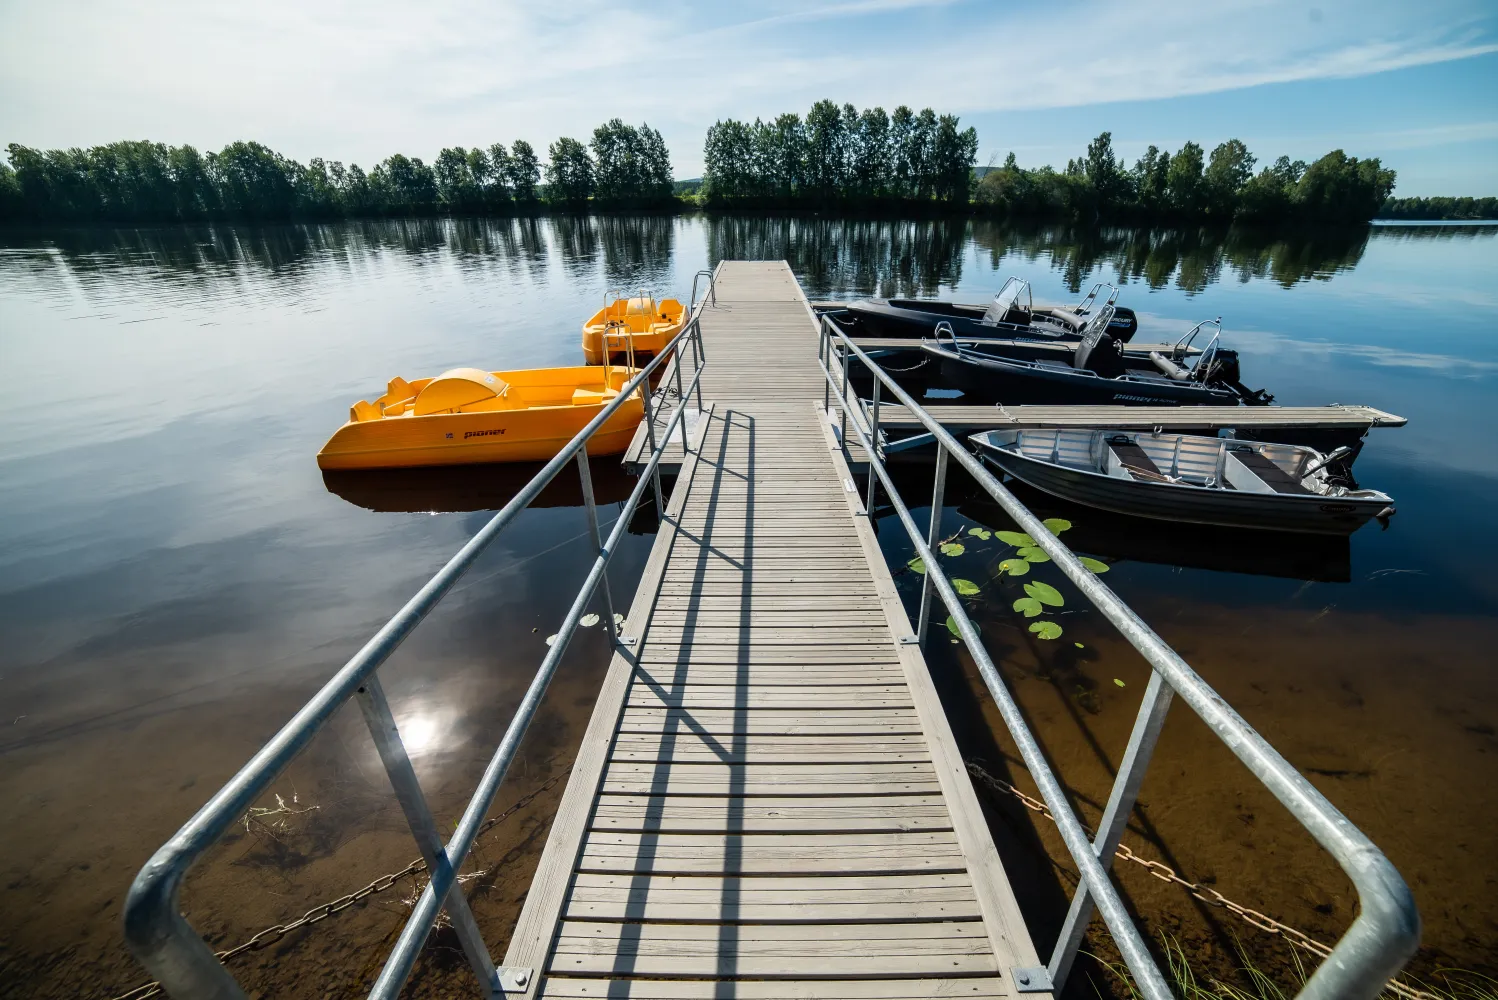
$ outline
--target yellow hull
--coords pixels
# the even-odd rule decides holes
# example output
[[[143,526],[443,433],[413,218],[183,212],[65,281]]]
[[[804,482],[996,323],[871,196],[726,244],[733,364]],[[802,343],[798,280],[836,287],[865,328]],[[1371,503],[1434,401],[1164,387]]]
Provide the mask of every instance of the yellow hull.
[[[505,391],[436,413],[419,413],[422,390],[454,373],[411,383],[393,379],[390,391],[372,404],[361,401],[352,408],[351,419],[336,431],[316,456],[321,469],[364,469],[548,460],[556,455],[587,423],[597,416],[634,372],[623,368],[609,369],[590,367],[491,373]],[[589,441],[588,452],[594,456],[624,453],[644,412],[638,392],[619,407]]]
[[[603,365],[610,354],[617,359],[626,357],[631,347],[637,361],[661,353],[682,328],[686,312],[684,307],[678,300],[666,299],[658,302],[648,296],[628,299],[617,299],[591,316],[582,326],[582,347],[585,359],[589,365]],[[604,346],[605,330],[609,333],[607,353]]]

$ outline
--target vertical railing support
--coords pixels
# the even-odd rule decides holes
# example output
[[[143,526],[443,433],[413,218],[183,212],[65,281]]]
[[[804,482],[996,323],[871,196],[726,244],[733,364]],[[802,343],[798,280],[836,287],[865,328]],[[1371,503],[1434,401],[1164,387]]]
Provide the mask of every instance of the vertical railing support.
[[[691,335],[691,340],[693,347],[693,353],[694,373],[702,368],[704,356],[702,352],[700,323],[693,320],[693,331]],[[703,407],[701,380],[697,378],[695,388],[697,403],[697,408],[700,414]]]
[[[944,445],[938,441],[932,503],[928,529],[927,547],[935,554],[943,513],[944,492],[948,463],[948,455]],[[916,634],[923,648],[927,638],[931,600],[933,592],[932,578],[929,572],[922,574],[922,587]]]
[[[871,440],[876,454],[870,458],[869,481],[866,507],[866,512],[872,523],[878,482],[878,478],[874,470],[874,463],[878,460],[877,455],[879,444],[879,426],[881,391],[881,381],[876,377],[873,384],[871,418]]]
[[[450,865],[433,815],[422,791],[408,753],[401,739],[377,672],[372,672],[357,690],[356,696],[379,755],[392,784],[396,797],[423,857],[430,878]],[[499,985],[497,972],[459,883],[455,878],[443,902],[465,955],[485,997],[499,996]]]
[[[840,444],[851,455],[851,450],[848,445],[847,434],[849,383],[849,374],[850,352],[845,349],[842,353],[842,363],[841,367],[842,381],[840,388],[840,408],[841,414],[840,437]]]
[[[690,452],[688,441],[687,421],[685,411],[688,404],[688,394],[684,392],[681,370],[683,357],[681,352],[678,352],[677,357],[673,360],[672,367],[675,379],[678,404],[683,410],[679,424],[681,436],[684,463]]]
[[[640,390],[642,395],[644,420],[647,430],[647,437],[652,455],[657,451],[657,444],[654,423],[654,416],[651,401],[652,396],[647,379],[641,385]],[[653,493],[658,523],[664,516],[664,501],[658,464],[652,474]]]
[[[1152,671],[1130,738],[1093,841],[1093,846],[1104,872],[1110,868],[1124,828],[1137,800],[1138,793],[1172,701],[1173,691],[1157,671]],[[1061,993],[1095,906],[1085,879],[1078,886],[1048,966],[1054,992]]]
[[[819,357],[824,371],[831,368],[830,358],[831,340],[825,319],[818,324],[819,336]],[[830,380],[824,379],[824,402],[823,407],[824,415],[830,408]]]
[[[595,554],[607,556],[604,552],[591,477],[587,448],[583,446],[577,456],[582,493],[584,497],[587,521]],[[618,637],[615,615],[606,568],[600,581],[603,592],[606,612],[606,628],[611,646],[617,644]]]

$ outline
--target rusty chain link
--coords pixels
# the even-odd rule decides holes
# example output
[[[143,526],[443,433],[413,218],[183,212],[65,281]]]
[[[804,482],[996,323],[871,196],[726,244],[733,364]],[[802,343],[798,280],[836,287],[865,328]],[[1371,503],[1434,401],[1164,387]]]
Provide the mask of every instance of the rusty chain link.
[[[1139,856],[1125,844],[1120,843],[1115,852],[1115,858],[1141,866],[1152,876],[1162,881],[1180,886],[1196,898],[1212,906],[1225,909],[1256,929],[1279,936],[1295,947],[1323,959],[1331,954],[1332,948],[1308,935],[1261,912],[1242,905],[1224,896],[1212,887],[1186,880],[1168,865]],[[1028,809],[1055,823],[1054,817],[1050,809],[1042,800],[1027,794],[1008,782],[994,776],[977,763],[967,760],[966,766],[971,776],[989,788],[1016,798]],[[1436,995],[1414,988],[1396,978],[1387,982],[1387,990],[1405,1000],[1437,1000]]]
[[[243,953],[268,947],[292,932],[318,923],[370,896],[388,890],[401,880],[427,870],[426,862],[419,857],[401,870],[382,875],[360,889],[314,907],[295,920],[265,928],[235,947],[215,953],[218,960],[225,964]],[[505,810],[481,824],[475,836],[480,836],[512,815],[558,783],[568,772],[564,772],[554,776],[519,799]],[[117,996],[111,1000],[142,1000],[163,995],[159,983],[152,981]]]

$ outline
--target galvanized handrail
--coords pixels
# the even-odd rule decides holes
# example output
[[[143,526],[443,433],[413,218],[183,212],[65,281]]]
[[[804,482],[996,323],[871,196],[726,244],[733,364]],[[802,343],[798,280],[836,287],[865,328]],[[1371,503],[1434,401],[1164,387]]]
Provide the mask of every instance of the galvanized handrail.
[[[875,483],[882,483],[925,568],[917,635],[925,642],[932,587],[946,606],[1055,822],[1082,876],[1067,918],[1045,971],[1054,991],[1063,987],[1095,904],[1147,1000],[1172,1000],[1171,991],[1106,873],[1138,791],[1173,696],[1178,694],[1345,871],[1358,891],[1361,912],[1297,995],[1300,1000],[1372,1000],[1412,954],[1419,943],[1420,921],[1409,887],[1379,849],[1292,766],[1018,500],[985,466],[860,349],[830,316],[822,316],[818,355],[828,386],[824,399],[837,395],[846,447],[848,412],[854,413],[853,430],[870,459],[869,513],[872,517]],[[1152,665],[1151,678],[1097,832],[1091,842],[932,550],[938,538],[948,457],[958,461]],[[879,400],[881,385],[921,421],[937,444],[937,468],[929,528],[923,537],[882,462],[878,444]],[[875,392],[866,428],[861,404],[847,381],[848,358],[855,357],[873,374]],[[833,373],[834,337],[841,356],[841,382]]]
[[[356,696],[406,818],[426,860],[431,879],[369,996],[391,1000],[397,996],[444,904],[485,997],[525,988],[531,970],[495,969],[455,877],[471,849],[481,823],[594,592],[602,583],[610,641],[629,646],[632,637],[618,635],[605,570],[648,484],[655,483],[658,517],[661,512],[658,467],[678,420],[686,449],[685,398],[699,383],[707,359],[701,348],[700,307],[673,340],[623,386],[617,395],[482,528],[145,864],[130,888],[124,910],[125,939],[136,957],[175,1000],[246,1000],[241,988],[180,912],[179,891],[189,869],[230,826],[238,821],[343,703]],[[591,537],[598,555],[448,842],[443,844],[380,685],[377,670],[436,605],[494,539],[525,509],[568,462],[577,461]],[[670,356],[690,340],[694,344],[695,373],[658,445],[651,430],[652,455],[606,541],[601,540],[587,457],[587,442],[635,391],[641,392],[647,423],[651,420],[649,377]]]

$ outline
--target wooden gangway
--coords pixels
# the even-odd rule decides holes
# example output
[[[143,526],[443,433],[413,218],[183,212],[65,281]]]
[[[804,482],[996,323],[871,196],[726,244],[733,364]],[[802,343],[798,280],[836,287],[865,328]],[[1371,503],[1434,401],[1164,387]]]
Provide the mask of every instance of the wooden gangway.
[[[647,999],[1001,997],[1022,992],[1012,970],[1040,965],[911,629],[835,436],[819,412],[823,390],[813,315],[785,263],[724,262],[716,273],[716,302],[701,314],[708,359],[700,443],[687,455],[604,683],[505,961],[506,969],[527,969],[525,996]]]

